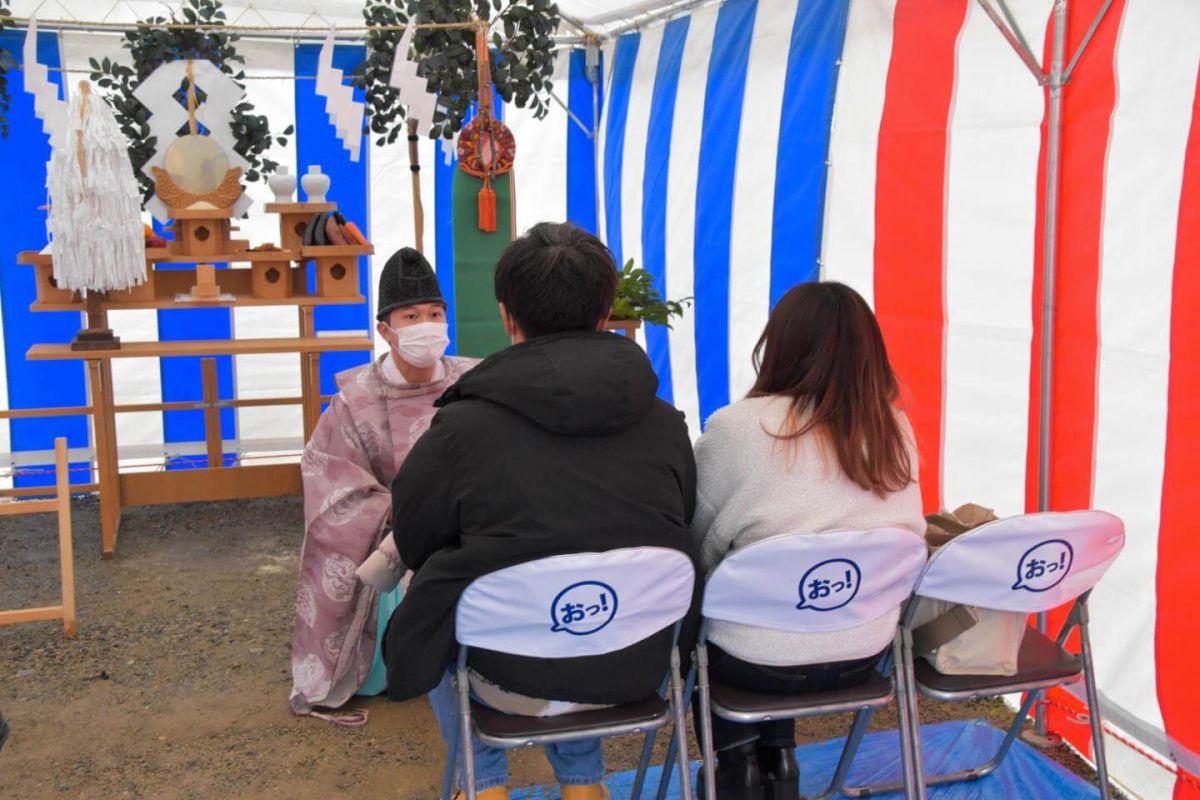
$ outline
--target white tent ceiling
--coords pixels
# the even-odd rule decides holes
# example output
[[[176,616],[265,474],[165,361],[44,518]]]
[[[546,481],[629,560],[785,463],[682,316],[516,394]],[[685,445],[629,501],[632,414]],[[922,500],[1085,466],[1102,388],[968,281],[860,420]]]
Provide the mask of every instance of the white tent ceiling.
[[[317,28],[329,25],[361,25],[364,0],[228,0],[225,4],[231,22],[249,25],[310,26]],[[73,20],[83,23],[100,21],[121,23],[163,13],[166,7],[179,7],[179,0],[12,0],[12,12],[15,17],[26,17],[35,13],[42,20],[58,19]],[[689,7],[697,3],[686,0],[557,0],[560,11],[574,21],[597,33],[606,33],[639,21],[646,20],[677,7]]]

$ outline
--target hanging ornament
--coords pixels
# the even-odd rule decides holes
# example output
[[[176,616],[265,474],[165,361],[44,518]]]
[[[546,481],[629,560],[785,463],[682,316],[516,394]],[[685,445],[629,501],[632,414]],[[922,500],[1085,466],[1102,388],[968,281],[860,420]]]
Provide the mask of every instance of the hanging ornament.
[[[515,141],[510,129],[494,117],[489,45],[487,41],[487,27],[481,23],[476,30],[476,50],[478,73],[478,112],[475,118],[463,128],[459,135],[457,149],[460,167],[467,174],[484,180],[478,196],[478,224],[480,229],[491,234],[497,231],[496,196],[491,184],[494,177],[511,172],[515,158]]]
[[[52,137],[64,135],[68,132],[66,119],[67,104],[61,100],[58,85],[50,82],[48,68],[37,61],[37,46],[38,30],[36,18],[31,18],[23,46],[23,70],[25,91],[34,96],[34,115],[43,122],[43,131]],[[58,144],[52,141],[52,145]]]
[[[56,143],[47,170],[47,183],[51,198],[49,221],[52,245],[54,278],[60,289],[94,292],[128,289],[146,281],[146,270],[143,226],[141,221],[140,192],[128,152],[128,144],[109,106],[100,96],[92,94],[90,84],[82,81],[62,121],[67,129],[53,139]]]
[[[333,67],[334,35],[330,30],[319,54],[316,81],[316,94],[326,98],[326,112],[330,122],[335,127],[338,137],[350,154],[351,161],[358,162],[360,155],[365,105],[355,100],[352,88],[343,83],[344,75],[343,70]]]
[[[151,167],[155,182],[155,194],[174,215],[179,210],[216,210],[232,208],[244,193],[240,181],[242,171],[240,167],[231,167],[229,159],[222,147],[210,136],[202,135],[197,115],[198,101],[195,89],[194,62],[190,60],[187,64],[187,103],[188,133],[175,139],[163,150],[163,167]]]
[[[409,24],[396,48],[389,84],[398,90],[401,102],[406,105],[406,117],[410,122],[416,120],[416,133],[426,137],[430,132],[437,103],[437,95],[428,91],[427,81],[419,75],[417,62],[410,58],[410,49],[416,28]]]
[[[239,168],[244,174],[252,165],[236,151],[237,140],[231,126],[234,109],[245,97],[244,90],[209,60],[177,60],[162,64],[137,87],[133,94],[151,113],[148,123],[151,136],[157,140],[154,154],[141,169],[152,179],[156,178],[155,169],[163,170],[166,166],[167,150],[178,138],[178,132],[185,124],[192,125],[197,121],[228,159],[230,168]],[[146,204],[146,208],[159,220],[165,223],[170,217],[168,205],[156,194]],[[186,108],[174,97],[186,79],[190,96],[194,98],[196,87],[204,92],[205,99],[198,103],[193,99],[190,108]],[[231,207],[234,216],[242,216],[253,203],[248,196],[241,192]]]

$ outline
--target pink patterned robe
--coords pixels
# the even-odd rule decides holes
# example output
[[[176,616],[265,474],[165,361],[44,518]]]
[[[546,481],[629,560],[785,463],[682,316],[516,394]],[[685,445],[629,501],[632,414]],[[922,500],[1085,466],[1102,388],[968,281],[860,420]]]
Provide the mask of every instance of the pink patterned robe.
[[[380,368],[381,359],[336,375],[339,392],[322,415],[301,459],[306,529],[301,558],[292,654],[293,687],[289,706],[295,714],[309,714],[315,706],[335,709],[345,703],[369,677],[375,647],[378,592],[357,580],[355,570],[374,552],[391,528],[391,481],[417,439],[428,429],[435,411],[434,401],[478,361],[445,356],[442,360],[445,376],[430,384],[399,386],[387,382]]]

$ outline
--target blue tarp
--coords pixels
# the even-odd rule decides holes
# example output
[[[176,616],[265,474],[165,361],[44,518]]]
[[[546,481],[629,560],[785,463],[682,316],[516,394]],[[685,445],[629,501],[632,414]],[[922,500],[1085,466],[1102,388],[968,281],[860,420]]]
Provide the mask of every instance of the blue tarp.
[[[931,800],[1040,800],[1082,800],[1100,796],[1097,789],[1033,748],[1018,741],[1000,768],[992,775],[977,781],[930,788],[928,795]],[[980,765],[991,757],[1004,735],[1001,731],[981,720],[943,723],[922,727],[922,743],[927,774],[940,773]],[[898,780],[900,776],[898,738],[895,731],[870,734],[865,737],[850,774],[849,784],[856,785]],[[844,740],[838,739],[801,746],[797,751],[801,769],[801,789],[807,794],[816,794],[824,789],[835,768]],[[634,774],[630,771],[611,775],[607,782],[614,800],[623,800],[629,796]],[[513,792],[513,800],[559,800],[557,787],[536,787]],[[658,782],[659,767],[653,767],[642,796],[653,799]],[[680,797],[676,778],[668,797],[673,800]],[[878,797],[899,799],[903,794],[898,792]]]

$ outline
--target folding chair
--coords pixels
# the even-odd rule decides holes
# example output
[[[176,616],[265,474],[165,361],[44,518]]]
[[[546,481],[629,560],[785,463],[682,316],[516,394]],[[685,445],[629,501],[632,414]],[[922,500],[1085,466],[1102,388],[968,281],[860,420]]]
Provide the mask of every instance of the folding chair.
[[[456,678],[461,720],[447,758],[443,799],[451,798],[458,748],[463,749],[463,791],[468,800],[476,798],[472,733],[489,746],[508,749],[598,737],[654,732],[673,717],[676,728],[683,731],[685,711],[678,644],[681,622],[691,606],[695,574],[691,560],[678,550],[655,547],[640,547],[546,558],[493,572],[474,581],[463,593],[457,607],[456,634],[459,645]],[[633,645],[669,628],[674,630],[669,664],[662,664],[664,677],[659,694],[623,705],[553,717],[525,717],[500,713],[471,699],[468,668],[470,648],[475,647],[521,656],[549,659],[604,655]],[[684,800],[692,800],[686,773],[687,753],[685,738],[678,738]],[[650,757],[647,747],[638,769],[638,786],[643,782]]]
[[[905,675],[908,696],[900,702],[910,710],[901,719],[901,727],[908,725],[918,798],[924,798],[924,786],[978,779],[994,772],[1005,758],[1035,701],[1047,689],[1084,679],[1101,797],[1110,799],[1101,722],[1089,634],[1087,600],[1091,591],[1124,547],[1124,526],[1119,518],[1098,510],[1063,513],[1036,513],[990,522],[952,540],[933,555],[918,581],[914,594],[962,605],[1022,613],[1042,612],[1074,602],[1057,638],[1051,639],[1030,626],[1023,636],[1016,675],[944,675],[922,659],[914,664],[913,625],[916,601],[911,602],[901,618],[902,651],[899,672]],[[995,755],[983,766],[925,778],[921,754],[915,689],[934,699],[952,702],[1023,692],[1027,695]],[[900,788],[894,784],[843,789],[847,796],[866,796]],[[1063,646],[1074,628],[1079,627],[1081,654],[1073,655]]]
[[[894,637],[892,650],[863,684],[838,690],[783,696],[750,693],[712,681],[708,673],[707,639],[711,621],[726,621],[797,633],[820,633],[847,629],[885,616],[908,599],[928,553],[922,537],[893,527],[873,530],[787,535],[770,538],[734,552],[714,569],[707,581],[702,608],[703,618],[694,664],[687,677],[688,695],[695,679],[700,701],[699,722],[706,800],[715,800],[715,756],[712,739],[712,714],[730,721],[749,723],[849,712],[856,714],[839,763],[826,790],[816,797],[824,799],[839,793],[874,710],[887,705],[895,695],[889,668],[899,657],[899,636]],[[673,753],[670,748],[658,797],[665,797]],[[909,753],[903,752],[902,764],[909,765]],[[908,747],[907,733],[901,740],[902,750]],[[906,767],[905,784],[913,779]]]

